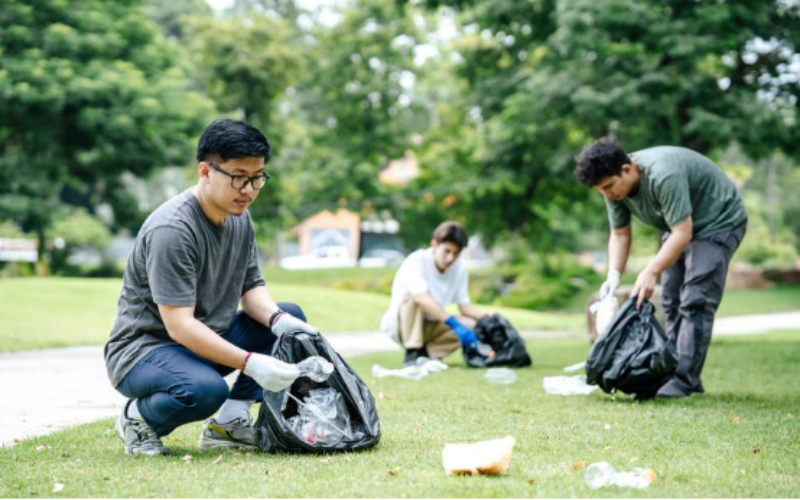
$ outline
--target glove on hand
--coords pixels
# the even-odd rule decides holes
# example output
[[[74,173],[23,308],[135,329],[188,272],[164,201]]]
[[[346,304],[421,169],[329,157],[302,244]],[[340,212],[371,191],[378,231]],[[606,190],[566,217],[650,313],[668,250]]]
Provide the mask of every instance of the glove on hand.
[[[620,279],[621,273],[614,269],[609,269],[606,281],[602,284],[599,292],[599,296],[600,300],[601,300],[610,295],[613,296],[620,283]]]
[[[282,361],[270,356],[256,353],[251,353],[243,369],[243,373],[255,380],[260,386],[269,391],[274,392],[278,392],[290,386],[300,374],[300,371],[295,364],[290,364]]]
[[[472,347],[477,346],[478,340],[474,332],[459,322],[455,316],[449,316],[445,322],[446,325],[452,329],[457,336],[460,342],[463,347]]]
[[[279,338],[285,333],[291,331],[302,331],[311,335],[316,335],[319,333],[317,329],[303,321],[283,311],[278,311],[271,320],[270,330]]]

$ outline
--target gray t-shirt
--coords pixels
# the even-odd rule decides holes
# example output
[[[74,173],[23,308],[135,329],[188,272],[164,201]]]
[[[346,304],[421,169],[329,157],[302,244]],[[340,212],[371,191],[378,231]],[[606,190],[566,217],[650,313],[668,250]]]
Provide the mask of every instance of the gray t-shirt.
[[[105,356],[109,378],[115,388],[141,358],[157,347],[176,344],[169,336],[156,304],[176,306],[194,306],[194,317],[220,335],[224,334],[237,310],[240,298],[247,291],[265,283],[258,267],[253,225],[248,213],[240,216],[228,216],[222,226],[212,223],[206,216],[192,190],[188,189],[162,205],[149,216],[142,227],[127,263],[118,304],[118,314],[105,349]]]
[[[644,223],[666,231],[686,220],[691,214],[693,227],[693,238],[704,237],[720,232],[731,230],[746,221],[747,216],[742,199],[735,185],[716,164],[701,154],[682,147],[660,146],[631,153],[641,172],[638,193],[621,201],[606,200],[610,224],[615,230],[630,225],[631,213]]]

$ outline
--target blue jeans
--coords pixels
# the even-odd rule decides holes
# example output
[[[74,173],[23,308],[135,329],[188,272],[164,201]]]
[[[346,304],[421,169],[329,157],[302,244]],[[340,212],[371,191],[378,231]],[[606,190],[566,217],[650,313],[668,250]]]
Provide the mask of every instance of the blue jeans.
[[[236,369],[210,361],[179,345],[170,345],[155,349],[141,359],[125,377],[117,388],[125,397],[138,399],[138,409],[146,423],[160,436],[167,435],[180,425],[205,419],[214,414],[227,399],[262,401],[263,389],[251,378],[240,372],[230,392],[224,378]],[[276,337],[270,329],[240,311],[233,319],[223,339],[247,351],[267,354],[271,353]],[[306,322],[306,317],[300,306],[287,302],[279,302],[279,308]]]

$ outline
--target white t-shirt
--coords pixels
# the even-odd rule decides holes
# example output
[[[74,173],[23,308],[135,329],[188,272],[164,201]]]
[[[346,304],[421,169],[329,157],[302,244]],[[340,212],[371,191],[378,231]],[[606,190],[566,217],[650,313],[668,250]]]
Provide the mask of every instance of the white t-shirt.
[[[407,297],[426,292],[444,309],[453,302],[458,305],[471,303],[468,291],[468,272],[459,257],[443,274],[435,265],[433,248],[416,250],[406,258],[398,270],[393,282],[390,306],[384,315],[381,322],[381,330],[396,341],[399,341],[398,322],[398,313],[400,305]]]

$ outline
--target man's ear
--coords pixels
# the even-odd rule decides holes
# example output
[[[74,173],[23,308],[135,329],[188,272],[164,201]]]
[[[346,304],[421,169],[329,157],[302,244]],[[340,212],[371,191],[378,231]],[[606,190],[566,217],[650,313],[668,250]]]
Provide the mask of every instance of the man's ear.
[[[198,162],[198,173],[201,180],[209,181],[210,173],[210,167],[208,163],[204,161]]]
[[[434,239],[432,239],[430,243],[430,247],[435,249],[438,245],[438,242]]]
[[[627,163],[622,165],[620,175],[626,175],[630,174],[633,169],[633,165],[631,163]]]

